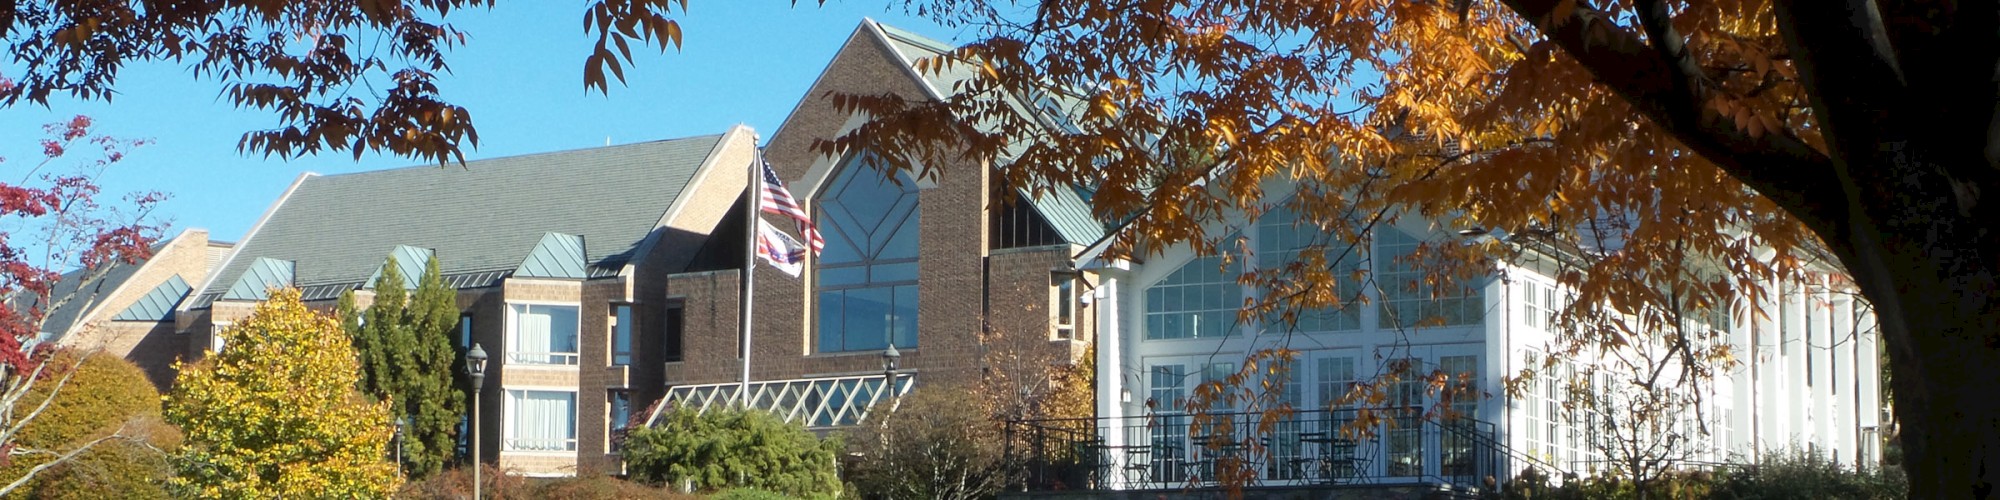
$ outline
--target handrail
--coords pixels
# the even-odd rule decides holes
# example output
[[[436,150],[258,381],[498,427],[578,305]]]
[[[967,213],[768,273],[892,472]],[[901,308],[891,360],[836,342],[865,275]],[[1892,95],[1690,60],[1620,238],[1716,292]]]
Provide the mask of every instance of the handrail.
[[[1471,419],[1436,420],[1419,416],[1420,408],[1303,409],[1289,412],[1221,412],[1198,415],[1167,413],[1123,417],[1011,420],[1004,424],[1008,463],[1023,468],[1018,487],[1028,489],[1157,489],[1206,486],[1221,483],[1254,485],[1370,483],[1430,483],[1472,489],[1493,487],[1531,466],[1558,473],[1560,468],[1514,449],[1501,440],[1494,424]]]

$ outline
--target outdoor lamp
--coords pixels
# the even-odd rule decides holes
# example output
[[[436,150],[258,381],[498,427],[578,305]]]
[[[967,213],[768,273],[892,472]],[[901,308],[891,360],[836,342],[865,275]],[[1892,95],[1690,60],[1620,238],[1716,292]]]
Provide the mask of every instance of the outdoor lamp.
[[[474,343],[466,354],[467,364],[466,369],[470,379],[473,396],[473,404],[470,410],[472,414],[472,448],[474,476],[473,485],[473,500],[482,499],[482,471],[480,437],[481,414],[480,410],[480,396],[488,355],[479,344]]]
[[[901,355],[892,343],[882,354],[884,362],[884,368],[885,378],[889,379],[893,382]]]

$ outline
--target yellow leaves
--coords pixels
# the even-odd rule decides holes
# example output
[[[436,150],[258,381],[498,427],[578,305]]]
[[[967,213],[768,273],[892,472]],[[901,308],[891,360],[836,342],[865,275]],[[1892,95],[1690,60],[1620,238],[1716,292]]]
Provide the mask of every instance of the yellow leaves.
[[[355,391],[359,367],[349,342],[332,318],[310,310],[300,302],[298,290],[278,290],[248,318],[218,333],[226,349],[184,369],[166,406],[166,416],[188,434],[175,460],[175,487],[198,498],[231,498],[241,495],[275,497],[386,497],[402,480],[384,454],[391,435],[388,403],[366,403]]]

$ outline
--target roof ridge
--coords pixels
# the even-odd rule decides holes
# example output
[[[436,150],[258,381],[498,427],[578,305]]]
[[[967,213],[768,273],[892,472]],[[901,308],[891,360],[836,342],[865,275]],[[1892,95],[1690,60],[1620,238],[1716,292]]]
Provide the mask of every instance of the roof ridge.
[[[604,146],[593,146],[577,148],[535,152],[467,160],[467,165],[507,160],[527,159],[537,157],[567,154],[589,151],[609,150],[706,139],[719,140],[723,133],[653,140]],[[325,178],[337,178],[422,169],[437,168],[441,165],[431,164],[421,164],[334,174],[317,174],[316,177]]]

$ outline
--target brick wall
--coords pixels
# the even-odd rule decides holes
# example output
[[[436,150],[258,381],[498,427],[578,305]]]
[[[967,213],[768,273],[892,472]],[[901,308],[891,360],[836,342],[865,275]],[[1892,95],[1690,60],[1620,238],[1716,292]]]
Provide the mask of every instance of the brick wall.
[[[901,350],[903,367],[918,372],[924,384],[969,383],[978,377],[982,347],[979,339],[989,307],[1011,329],[1047,333],[1049,326],[1049,271],[1067,261],[1068,247],[995,255],[989,263],[991,168],[982,162],[960,161],[941,166],[938,178],[919,182],[920,230],[918,348]],[[839,135],[851,117],[830,105],[827,93],[893,94],[912,99],[928,98],[904,66],[865,28],[850,39],[765,148],[765,156],[809,208],[816,188],[836,174],[822,168],[840,163],[812,150],[812,143]],[[794,279],[760,263],[755,269],[756,285],[753,380],[773,380],[848,374],[875,374],[883,368],[879,352],[817,353],[808,290],[811,275]],[[740,274],[737,270],[677,275],[668,279],[667,296],[685,301],[684,361],[667,364],[666,382],[671,385],[719,383],[739,380],[741,362],[738,352]],[[1048,350],[1081,353],[1075,342],[1048,343]]]
[[[175,375],[171,364],[189,352],[188,337],[176,335],[172,323],[117,321],[111,319],[131,306],[159,285],[176,275],[192,286],[197,286],[207,277],[209,246],[208,231],[193,228],[169,241],[114,291],[94,298],[79,297],[75,300],[93,300],[97,303],[78,322],[74,330],[61,341],[63,345],[75,348],[104,350],[138,364],[156,386],[165,389]]]

